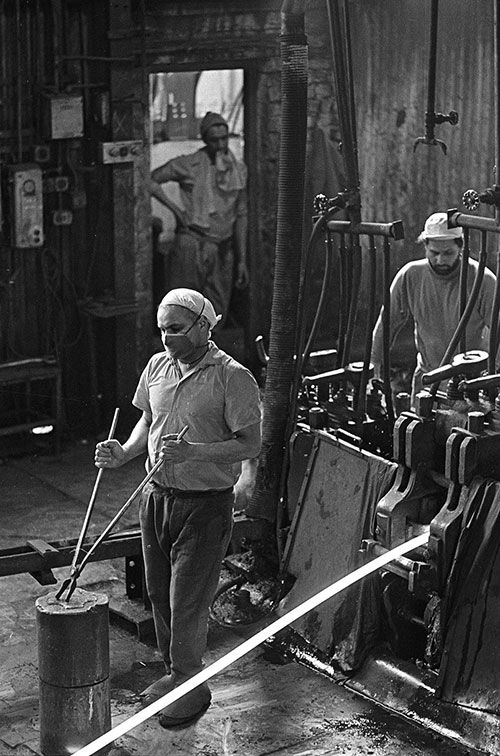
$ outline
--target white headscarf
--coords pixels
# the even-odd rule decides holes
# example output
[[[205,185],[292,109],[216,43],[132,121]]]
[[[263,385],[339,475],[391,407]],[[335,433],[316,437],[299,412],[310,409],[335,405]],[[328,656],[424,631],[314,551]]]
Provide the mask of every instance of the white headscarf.
[[[171,290],[164,296],[159,305],[158,310],[169,305],[175,305],[187,309],[200,317],[204,316],[207,320],[212,330],[221,319],[223,315],[216,315],[215,310],[211,302],[199,292],[195,290],[186,288],[177,288]]]

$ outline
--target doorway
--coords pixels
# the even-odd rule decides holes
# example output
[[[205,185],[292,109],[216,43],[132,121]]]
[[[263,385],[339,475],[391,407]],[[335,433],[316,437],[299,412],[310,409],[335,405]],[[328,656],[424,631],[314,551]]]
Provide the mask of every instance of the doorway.
[[[199,71],[159,72],[150,74],[150,120],[151,170],[182,154],[191,154],[205,145],[199,134],[199,124],[207,111],[219,112],[229,124],[229,147],[238,160],[245,160],[245,140],[244,85],[245,73],[243,69],[216,69]],[[176,222],[174,213],[152,197],[153,239],[153,297],[155,308],[168,288],[170,255],[175,236]],[[248,320],[248,291],[234,289],[228,316],[221,330],[216,333],[216,341],[235,357],[245,361],[245,331]],[[182,210],[183,206],[178,185],[174,182],[170,182],[162,186],[169,199]]]
[[[156,73],[150,74],[150,117],[151,171],[178,155],[191,153],[205,146],[199,134],[199,123],[207,111],[213,111],[221,114],[229,124],[229,147],[238,159],[243,159],[244,151],[243,69],[238,69]],[[168,257],[168,249],[173,240],[175,231],[175,219],[172,212],[152,197],[152,211],[160,253]],[[163,187],[170,200],[182,208],[178,185],[172,181]]]

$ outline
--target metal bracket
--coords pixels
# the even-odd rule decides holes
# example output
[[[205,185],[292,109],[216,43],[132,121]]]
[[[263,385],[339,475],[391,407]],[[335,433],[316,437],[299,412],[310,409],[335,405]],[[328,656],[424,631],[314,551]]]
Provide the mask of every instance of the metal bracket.
[[[116,164],[132,162],[137,158],[141,157],[143,152],[143,142],[140,140],[127,141],[107,142],[101,143],[101,158],[103,164]]]

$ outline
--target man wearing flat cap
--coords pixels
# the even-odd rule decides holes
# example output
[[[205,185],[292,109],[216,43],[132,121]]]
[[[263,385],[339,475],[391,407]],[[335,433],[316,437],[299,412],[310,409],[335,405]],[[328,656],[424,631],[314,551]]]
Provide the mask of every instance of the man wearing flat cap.
[[[247,264],[247,169],[244,163],[238,161],[228,146],[228,124],[220,114],[208,111],[200,123],[200,135],[206,146],[191,154],[175,157],[151,173],[151,194],[176,214],[177,225],[171,260],[169,284],[171,288],[190,287],[203,293],[213,304],[224,320],[227,315],[233,284],[239,289],[248,286],[249,276]],[[163,190],[162,185],[171,181],[178,183],[184,209],[176,208]]]
[[[261,411],[258,387],[252,373],[214,345],[209,336],[219,319],[211,302],[199,292],[186,288],[177,288],[167,293],[158,307],[157,320],[165,350],[151,357],[140,378],[133,401],[142,414],[125,444],[113,439],[96,444],[95,461],[98,468],[117,468],[147,450],[146,470],[151,470],[160,457],[165,460],[143,491],[139,511],[147,590],[152,606],[157,642],[165,664],[165,674],[140,694],[147,706],[201,671],[207,636],[208,612],[217,588],[221,564],[231,537],[235,484],[239,476],[242,462],[259,454],[261,439]],[[207,683],[203,683],[161,711],[159,722],[165,728],[183,725],[201,714],[210,706],[211,696]]]
[[[391,344],[409,319],[413,319],[417,363],[412,382],[412,407],[416,395],[422,388],[422,375],[438,367],[446,351],[460,319],[460,268],[463,233],[461,228],[448,226],[447,212],[437,212],[429,216],[417,241],[424,245],[425,259],[408,262],[396,275],[391,285],[390,297],[391,309]],[[493,303],[496,276],[486,267],[477,301],[467,326],[467,349],[488,349],[485,328],[489,326]],[[381,376],[383,359],[383,331],[381,311],[374,330],[371,361],[374,365],[376,378]],[[467,283],[469,295],[479,268],[477,261],[469,257]]]

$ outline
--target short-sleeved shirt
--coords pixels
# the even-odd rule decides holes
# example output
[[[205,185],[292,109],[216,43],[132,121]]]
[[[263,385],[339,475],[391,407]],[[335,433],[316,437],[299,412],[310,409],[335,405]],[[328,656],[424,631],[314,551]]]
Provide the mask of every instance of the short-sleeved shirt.
[[[417,353],[417,368],[421,373],[429,371],[439,366],[460,319],[460,269],[458,268],[449,276],[440,276],[432,268],[427,259],[409,262],[396,274],[391,286],[391,343],[411,315],[414,321],[414,334]],[[467,327],[466,349],[489,349],[484,327],[489,325],[494,297],[495,275],[486,267],[475,308],[472,312]],[[375,326],[373,339],[372,362],[380,365],[383,361],[383,329],[381,312]],[[477,260],[469,259],[467,283],[468,293],[470,295],[478,268]],[[461,350],[457,345],[456,354]]]
[[[247,215],[247,200],[246,189],[247,169],[245,164],[238,160],[230,153],[233,169],[237,174],[232,183],[242,187],[231,189],[218,187],[216,167],[209,158],[205,147],[191,154],[177,156],[161,167],[162,182],[174,181],[178,183],[188,225],[194,224],[217,241],[224,241],[232,236],[236,219]]]
[[[142,411],[150,414],[152,419],[149,431],[147,470],[158,460],[162,435],[177,433],[187,424],[186,441],[197,443],[211,443],[229,440],[237,432],[261,421],[261,406],[258,386],[250,371],[218,348],[210,341],[208,352],[192,371],[182,377],[175,361],[165,351],[152,356],[141,375],[132,403]],[[233,486],[239,475],[241,464],[189,460],[179,463],[165,462],[153,478],[159,485],[184,490],[203,490],[224,489]]]

